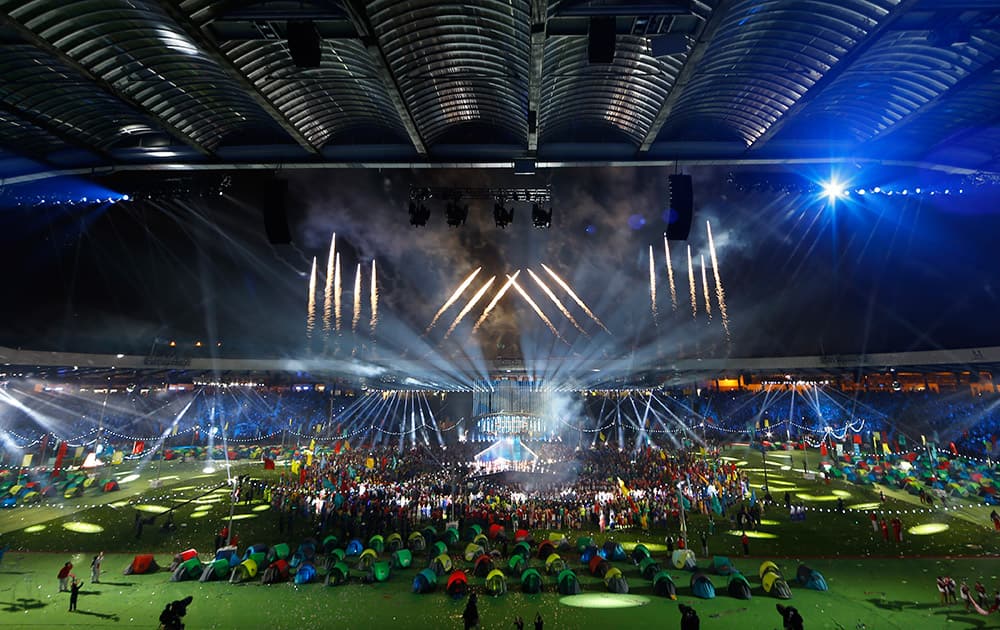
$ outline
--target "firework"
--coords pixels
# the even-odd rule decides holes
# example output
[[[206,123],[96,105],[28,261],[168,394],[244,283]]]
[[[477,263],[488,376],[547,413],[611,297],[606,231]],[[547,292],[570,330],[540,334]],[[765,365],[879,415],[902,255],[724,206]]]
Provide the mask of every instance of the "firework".
[[[543,269],[563,288],[574,302],[596,323],[607,333],[611,334],[607,327],[601,321],[576,294],[567,283],[562,280],[556,273],[542,263]]]
[[[711,261],[716,290],[716,295],[719,306],[720,315],[727,339],[730,337],[730,333],[728,316],[724,290],[720,275],[716,251],[710,222],[706,221],[707,227]]]
[[[311,339],[315,323],[316,297],[317,269],[317,260],[314,256],[312,263],[309,285],[306,332],[307,339]]]
[[[674,278],[667,236],[664,234],[664,247],[670,294],[671,296],[672,310],[676,311],[678,307],[677,295]]]
[[[473,332],[477,331],[493,309],[510,287],[520,272],[518,269],[512,276],[508,276],[508,280],[501,288],[487,306],[473,327]]]
[[[425,335],[429,333],[443,313],[457,300],[479,272],[482,267],[478,267],[466,278],[456,290],[442,306],[435,315],[425,331]]]
[[[709,290],[707,278],[707,274],[704,255],[700,254],[701,272],[701,276],[705,306],[707,316],[711,319],[712,315]]]
[[[376,270],[376,264],[374,258],[372,261],[370,287],[370,307],[371,311],[370,326],[371,333],[374,337],[375,330],[378,322],[378,294]]]
[[[352,333],[356,331],[358,322],[359,322],[361,314],[362,287],[361,272],[361,264],[358,262],[356,269],[356,274],[354,284],[354,299],[353,310],[352,327],[351,325]]]
[[[492,276],[474,295],[469,302],[459,313],[445,334],[443,339],[447,339],[461,321],[475,306],[492,285],[496,278],[496,276]]]
[[[552,333],[554,335],[563,342],[569,344],[561,336],[550,320],[540,308],[521,286],[512,277],[508,276],[509,281],[510,281],[515,289],[528,303],[540,318],[545,323]]]
[[[324,298],[323,325],[324,331],[328,333],[331,329],[333,285],[336,249],[336,233],[333,233],[329,250],[325,279]]]
[[[338,252],[335,259],[334,280],[334,324],[336,332],[340,332],[341,326],[342,299],[341,270],[340,257]]]
[[[650,289],[651,309],[655,325],[658,325],[657,301],[656,292],[655,263],[651,244],[649,247],[649,283]]]
[[[586,336],[589,336],[555,294],[534,272],[529,269],[528,273],[535,282],[541,288],[560,311],[577,330]]]
[[[689,282],[689,292],[692,311],[692,317],[696,319],[697,311],[697,297],[691,250],[690,244],[687,248],[688,276]]]

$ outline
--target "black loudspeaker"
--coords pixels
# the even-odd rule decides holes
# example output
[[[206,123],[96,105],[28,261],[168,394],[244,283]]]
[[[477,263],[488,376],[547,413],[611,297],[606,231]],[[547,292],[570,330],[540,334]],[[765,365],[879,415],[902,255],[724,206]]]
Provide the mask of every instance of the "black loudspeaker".
[[[590,64],[610,64],[614,60],[616,40],[616,17],[592,17],[589,24],[588,59]]]
[[[270,244],[289,244],[292,240],[288,219],[286,204],[286,198],[288,186],[287,181],[275,180],[266,184],[260,192],[259,201],[263,215],[265,231]]]
[[[668,221],[666,235],[668,240],[687,240],[692,225],[693,215],[693,188],[691,175],[675,174],[669,176],[670,202]]]
[[[287,43],[291,56],[296,66],[300,68],[320,68],[322,54],[321,47],[321,37],[312,21],[288,21],[286,31]]]

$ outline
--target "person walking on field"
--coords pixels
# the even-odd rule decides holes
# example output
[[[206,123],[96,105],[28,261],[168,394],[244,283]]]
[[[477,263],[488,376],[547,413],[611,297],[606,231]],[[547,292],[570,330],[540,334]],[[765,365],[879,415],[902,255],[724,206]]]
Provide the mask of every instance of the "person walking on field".
[[[71,571],[73,567],[72,563],[66,562],[64,566],[60,570],[57,575],[59,582],[59,592],[65,592],[69,590],[69,582],[72,575]]]
[[[91,566],[92,582],[95,583],[100,583],[100,579],[101,567],[103,562],[104,556],[104,552],[102,551],[93,558]]]
[[[741,540],[743,551],[743,556],[749,556],[749,543],[750,541],[748,536],[745,531],[742,535]]]
[[[77,607],[77,602],[80,590],[82,588],[83,582],[79,581],[74,578],[70,589],[69,611],[72,612],[76,611]]]

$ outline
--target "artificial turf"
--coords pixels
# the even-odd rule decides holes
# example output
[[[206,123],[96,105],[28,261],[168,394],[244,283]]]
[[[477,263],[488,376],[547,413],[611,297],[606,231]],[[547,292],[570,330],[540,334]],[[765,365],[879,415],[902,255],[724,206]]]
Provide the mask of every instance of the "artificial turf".
[[[226,478],[223,472],[203,473],[198,465],[164,463],[161,488],[149,489],[150,469],[115,493],[89,495],[55,503],[64,507],[22,507],[0,512],[0,545],[11,545],[0,567],[0,624],[9,627],[40,628],[130,625],[153,628],[164,603],[192,594],[194,601],[185,620],[188,628],[379,628],[383,627],[430,628],[460,627],[465,600],[452,601],[442,590],[422,596],[409,592],[413,576],[428,563],[427,554],[416,554],[412,568],[395,572],[386,584],[361,585],[357,580],[340,587],[278,585],[172,582],[168,573],[123,576],[122,571],[136,551],[156,553],[161,565],[169,564],[172,554],[190,547],[209,552],[216,532],[229,515],[228,491],[217,491],[177,511],[175,532],[161,532],[162,516],[135,539],[133,504],[169,507],[197,496]],[[803,522],[791,522],[783,508],[768,508],[760,531],[775,538],[752,538],[749,558],[742,558],[739,541],[718,518],[709,553],[730,556],[754,587],[752,601],[735,600],[725,594],[726,577],[712,576],[718,594],[712,601],[692,598],[686,571],[670,569],[678,588],[678,601],[692,605],[701,615],[702,628],[781,628],[774,599],[763,593],[756,575],[761,561],[774,558],[793,587],[790,603],[801,610],[808,628],[1000,628],[1000,614],[985,616],[965,612],[961,605],[940,606],[934,582],[936,575],[951,574],[955,579],[982,580],[992,594],[1000,585],[1000,536],[991,529],[988,506],[926,510],[914,497],[890,491],[880,508],[902,519],[905,528],[932,523],[948,526],[942,533],[920,536],[905,534],[903,544],[886,543],[874,533],[864,510],[835,513],[835,497],[843,494],[846,506],[880,502],[875,489],[836,481],[829,485],[802,477],[802,452],[770,454],[766,465],[758,452],[735,447],[725,453],[749,470],[754,486],[762,484],[765,464],[774,496],[780,503],[785,489],[812,509]],[[677,603],[657,596],[631,563],[618,561],[632,593],[649,599],[645,605],[619,609],[575,608],[560,604],[553,577],[546,576],[543,594],[520,594],[516,578],[509,578],[510,593],[496,599],[483,595],[478,600],[482,628],[510,628],[515,615],[524,617],[527,627],[540,610],[548,628],[606,627],[611,628],[678,627]],[[293,547],[311,532],[278,533],[276,515],[259,503],[235,506],[235,530],[243,544],[289,542]],[[69,559],[85,584],[77,613],[68,613],[68,594],[57,592],[55,573]],[[669,561],[662,545],[666,531],[641,532],[630,530],[607,534],[626,545],[647,542],[665,568]],[[795,586],[794,577],[800,561],[823,573],[831,589],[823,594]],[[575,552],[563,554],[587,593],[604,593],[603,582],[590,576]],[[98,549],[108,552],[102,584],[89,584],[89,560]],[[705,527],[706,517],[691,514],[687,521],[693,549],[701,555],[697,536]],[[88,534],[63,528],[68,522],[96,525],[103,530]],[[259,464],[243,464],[237,472],[263,477]],[[573,537],[591,534],[600,542],[606,537],[597,532],[559,532]],[[127,466],[115,472],[127,479],[135,470]],[[532,564],[541,570],[542,561],[533,557]],[[551,532],[535,532],[536,541]],[[483,579],[469,578],[477,588]]]

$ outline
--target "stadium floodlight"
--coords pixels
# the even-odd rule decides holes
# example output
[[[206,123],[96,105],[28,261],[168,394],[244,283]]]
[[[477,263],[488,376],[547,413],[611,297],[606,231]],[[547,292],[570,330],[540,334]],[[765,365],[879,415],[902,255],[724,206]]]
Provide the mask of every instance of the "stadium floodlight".
[[[847,189],[845,184],[833,178],[825,182],[822,182],[820,186],[823,194],[831,203],[835,202],[838,198],[843,198],[847,196]]]

